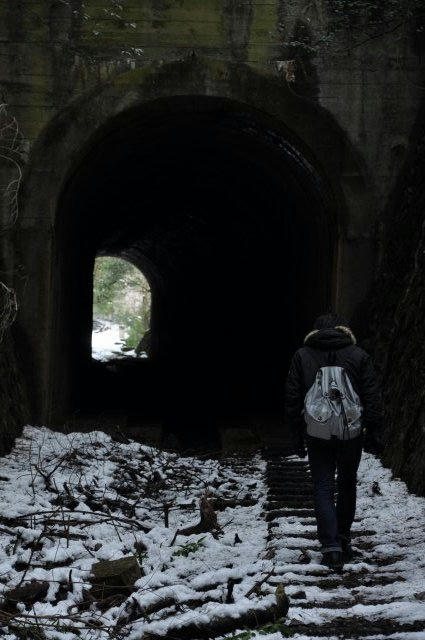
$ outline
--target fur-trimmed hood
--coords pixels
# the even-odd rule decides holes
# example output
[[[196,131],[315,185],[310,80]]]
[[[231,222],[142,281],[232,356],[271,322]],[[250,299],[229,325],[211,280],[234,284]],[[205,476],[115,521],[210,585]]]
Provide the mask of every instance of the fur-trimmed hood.
[[[350,328],[345,326],[336,326],[335,328],[331,328],[311,331],[304,339],[304,345],[314,348],[330,350],[343,348],[347,346],[356,344],[356,339]]]
[[[319,369],[326,366],[335,366],[344,368],[363,406],[364,411],[362,421],[367,429],[379,429],[382,422],[382,407],[379,389],[371,359],[363,349],[355,345],[355,339],[350,329],[340,326],[311,332],[305,339],[305,346],[297,350],[292,359],[286,383],[285,406],[285,417],[288,425],[293,433],[300,434],[304,426],[303,410],[306,394],[314,383]]]

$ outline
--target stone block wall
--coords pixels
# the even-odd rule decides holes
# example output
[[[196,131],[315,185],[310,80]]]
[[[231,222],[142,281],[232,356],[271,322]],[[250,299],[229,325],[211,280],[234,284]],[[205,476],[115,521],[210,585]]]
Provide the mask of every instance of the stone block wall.
[[[85,102],[91,102],[96,93],[111,88],[111,96],[123,95],[130,105],[134,94],[143,102],[150,89],[153,100],[160,77],[174,95],[189,94],[215,95],[222,84],[235,99],[263,105],[290,130],[289,112],[296,112],[304,132],[313,128],[317,146],[314,160],[327,156],[335,159],[338,188],[334,191],[340,208],[338,226],[342,247],[334,268],[341,282],[334,294],[341,309],[358,307],[374,277],[375,223],[390,201],[389,213],[382,219],[383,243],[379,283],[372,303],[360,309],[366,319],[374,307],[374,348],[384,384],[388,446],[385,461],[410,482],[411,489],[424,493],[424,419],[425,347],[422,335],[424,314],[423,279],[423,245],[425,158],[424,128],[411,131],[423,100],[423,46],[415,35],[401,40],[396,33],[342,53],[324,49],[317,55],[301,54],[289,42],[320,40],[332,3],[322,0],[272,0],[266,3],[258,0],[137,0],[86,0],[8,0],[0,3],[0,102],[8,102],[10,114],[16,116],[28,150],[28,174],[37,174],[37,191],[47,190],[48,183],[66,179],[61,162],[53,168],[34,160],[34,149],[44,147],[49,155],[49,135],[59,139],[68,113],[81,131],[91,118],[100,126],[99,114],[78,109]],[[25,177],[16,236],[1,239],[0,256],[3,270],[15,274],[15,283],[20,292],[18,326],[34,341],[25,368],[30,370],[35,351],[40,358],[31,375],[40,377],[40,362],[49,357],[46,346],[37,335],[50,335],[52,323],[44,311],[53,305],[48,293],[54,267],[52,241],[56,203],[53,192],[46,195],[47,206],[34,206],[34,191],[25,187]],[[10,335],[0,345],[0,448],[9,446],[25,418],[27,404]],[[336,153],[332,141],[311,116],[317,109],[319,125],[328,120],[340,130],[344,153]],[[184,70],[200,60],[195,82],[182,89],[177,71],[167,76],[167,68]],[[299,136],[301,146],[311,147],[305,135]],[[348,148],[357,162],[347,162]],[[38,331],[34,331],[34,318],[41,319]],[[115,112],[126,108],[116,100]],[[407,156],[407,168],[398,180]],[[270,87],[268,95],[263,97],[263,87]],[[254,75],[265,82],[252,82]]]

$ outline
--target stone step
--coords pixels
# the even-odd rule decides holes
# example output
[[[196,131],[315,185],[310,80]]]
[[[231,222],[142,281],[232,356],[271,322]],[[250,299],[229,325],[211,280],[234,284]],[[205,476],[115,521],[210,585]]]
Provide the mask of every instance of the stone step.
[[[294,538],[317,539],[317,534],[316,529],[303,532],[295,531],[297,532],[274,532],[269,535],[270,539],[274,539],[278,540],[287,537]],[[358,548],[363,549],[367,546],[362,544],[362,542],[355,542],[358,538],[363,537],[367,533],[360,531],[356,532],[353,532],[352,535],[353,546],[356,550]],[[368,532],[367,535],[373,535],[375,532]],[[368,543],[372,547],[377,546],[372,543]],[[278,526],[278,523],[272,523],[275,524]]]
[[[370,621],[366,619],[353,616],[348,616],[339,618],[329,623],[319,624],[292,624],[288,625],[288,630],[293,634],[297,633],[306,637],[336,638],[346,640],[357,640],[364,637],[371,640],[374,636],[392,636],[392,640],[409,640],[407,633],[423,632],[425,625],[424,621],[406,624],[398,623],[393,620],[378,620]],[[395,639],[395,634],[400,634],[399,638]]]
[[[269,487],[276,487],[278,488],[283,487],[302,486],[311,488],[313,485],[311,480],[307,478],[303,475],[302,479],[283,479],[279,476],[267,479]]]
[[[269,491],[267,495],[269,500],[269,501],[278,500],[282,501],[286,499],[291,500],[291,499],[304,498],[308,499],[312,497],[312,491],[307,489],[298,491],[294,490],[288,491],[277,491],[273,489]]]
[[[274,475],[279,476],[277,475],[298,476],[303,475],[306,477],[310,477],[310,472],[308,468],[292,468],[284,466],[276,466],[274,467],[268,467],[266,473],[267,476]]]
[[[293,508],[289,507],[286,509],[268,511],[265,515],[266,522],[270,522],[277,518],[289,517],[298,516],[310,517],[314,517],[314,509],[306,508]]]
[[[276,464],[270,466],[268,465],[266,473],[267,475],[272,474],[300,475],[305,474],[306,476],[311,474],[310,473],[309,467],[294,467],[287,465]]]
[[[310,499],[312,498],[313,494],[311,490],[300,490],[298,491],[294,488],[290,488],[292,489],[285,491],[281,491],[271,490],[266,494],[270,502],[273,496],[277,496],[280,499],[288,499],[288,500],[301,498]]]
[[[287,538],[285,537],[306,539],[315,540],[317,539],[317,535],[316,531],[310,531],[303,533],[296,533],[298,532],[290,533],[286,532],[282,533],[278,533],[272,532],[266,537],[266,541],[269,542],[272,540],[279,540]]]
[[[279,457],[276,459],[272,458],[272,460],[268,462],[268,466],[272,466],[277,464],[282,465],[284,465],[292,467],[306,467],[310,466],[307,460],[303,460],[289,459],[285,457]]]
[[[265,510],[270,511],[277,510],[294,507],[299,507],[303,509],[309,508],[314,506],[313,500],[309,500],[305,498],[301,497],[293,497],[285,499],[284,501],[270,501],[265,504]]]
[[[292,469],[287,467],[277,466],[273,468],[267,467],[265,474],[266,477],[272,477],[281,478],[282,476],[293,477],[298,477],[311,478],[311,474],[309,468],[296,468]]]
[[[327,591],[339,587],[343,587],[355,590],[365,587],[382,586],[399,582],[405,582],[406,580],[403,576],[378,572],[367,574],[358,574],[354,572],[344,572],[340,574],[333,573],[324,568],[321,572],[312,572],[296,573],[296,571],[286,572],[282,573],[270,578],[267,582],[270,585],[275,587],[282,582],[282,575],[287,581],[286,575],[296,576],[296,583],[292,581],[287,583],[291,586],[295,587],[318,586]],[[303,566],[308,569],[308,564]]]
[[[390,597],[378,599],[374,598],[369,599],[358,597],[347,598],[335,597],[335,599],[327,601],[313,599],[308,601],[305,599],[289,597],[294,607],[306,609],[314,609],[319,615],[321,611],[328,609],[340,610],[348,612],[355,606],[359,604],[370,606],[374,606],[386,604],[390,604],[405,602],[398,597]]]
[[[290,488],[290,489],[297,488],[313,489],[313,484],[311,481],[304,478],[300,479],[290,480],[282,480],[280,478],[276,479],[267,479],[268,484],[268,488],[282,489],[284,490]]]
[[[311,485],[312,483],[311,477],[304,473],[282,474],[277,473],[275,474],[271,474],[264,479],[270,484],[276,484],[283,485],[294,484],[298,485],[302,484]]]
[[[376,614],[377,619],[369,620],[352,609],[357,605],[371,606],[402,603],[409,600],[397,595],[385,597],[381,595],[383,586],[403,582],[407,579],[395,564],[403,556],[377,557],[373,549],[380,543],[371,538],[377,534],[374,530],[362,528],[362,520],[356,517],[352,533],[354,556],[353,562],[346,565],[341,573],[336,573],[318,564],[319,554],[313,506],[313,488],[307,462],[277,459],[268,462],[265,477],[268,490],[263,516],[268,524],[267,546],[274,551],[275,572],[267,581],[267,592],[272,593],[280,583],[284,582],[291,603],[290,607],[304,612],[305,620],[312,619],[304,624],[295,621],[288,625],[288,635],[299,634],[306,638],[337,638],[342,640],[381,639],[390,635],[395,640],[409,640],[409,635],[425,629],[425,609],[423,621],[403,624],[395,620],[379,619],[379,610]],[[290,551],[289,557],[297,557],[296,551],[301,552],[299,561],[292,562],[280,557],[285,555],[286,550]],[[319,596],[307,597],[308,587],[319,588]],[[300,531],[299,526],[307,525],[315,529]],[[372,593],[364,594],[364,587],[372,587]],[[326,601],[320,599],[320,591],[326,597]],[[318,622],[320,618],[329,620],[322,623]],[[292,523],[294,527],[294,532],[289,531]],[[286,529],[281,532],[280,525]]]

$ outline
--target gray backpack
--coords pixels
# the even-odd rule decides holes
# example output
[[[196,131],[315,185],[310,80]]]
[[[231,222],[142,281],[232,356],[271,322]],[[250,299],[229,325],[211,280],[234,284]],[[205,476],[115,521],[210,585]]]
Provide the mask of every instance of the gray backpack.
[[[307,433],[311,436],[327,440],[335,437],[340,440],[352,439],[360,435],[362,427],[361,423],[362,407],[360,400],[353,388],[347,373],[343,367],[333,366],[324,366],[318,370],[315,381],[305,396],[304,409],[304,417],[307,427]]]

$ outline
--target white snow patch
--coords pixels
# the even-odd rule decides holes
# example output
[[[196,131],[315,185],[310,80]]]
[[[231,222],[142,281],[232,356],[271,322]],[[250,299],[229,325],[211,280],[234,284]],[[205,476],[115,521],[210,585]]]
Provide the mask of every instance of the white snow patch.
[[[35,603],[30,615],[49,616],[60,625],[77,625],[81,640],[105,640],[119,617],[124,620],[136,600],[141,610],[168,597],[181,609],[177,617],[174,605],[128,623],[125,627],[127,638],[139,638],[144,629],[165,634],[169,628],[193,619],[209,621],[224,614],[235,616],[249,608],[264,608],[274,596],[244,598],[244,594],[272,567],[272,562],[263,559],[267,526],[260,514],[266,497],[266,489],[263,479],[265,464],[258,456],[237,464],[231,459],[221,460],[179,456],[135,443],[121,445],[102,432],[64,434],[41,428],[26,427],[13,452],[2,460],[2,476],[9,479],[0,482],[0,498],[12,535],[0,531],[0,585],[4,591],[35,579],[49,582],[48,597]],[[136,583],[132,596],[100,613],[94,604],[86,610],[79,610],[82,601],[87,599],[83,589],[91,589],[89,581],[92,565],[99,560],[114,559],[134,554],[138,555],[144,574]],[[236,499],[250,497],[256,501],[253,506],[227,509],[218,513],[218,520],[224,531],[216,539],[209,533],[178,537],[171,546],[175,531],[199,521],[199,499],[206,491],[211,498]],[[234,588],[235,605],[225,604],[227,580],[231,577],[241,581]],[[46,639],[68,640],[69,632],[59,628],[45,628]],[[87,627],[93,616],[99,617],[106,629]],[[164,502],[171,504],[168,529],[164,522]],[[38,539],[40,544],[33,552],[28,546]],[[136,522],[149,529],[147,533],[137,528]],[[54,536],[53,531],[62,531],[63,537]],[[23,566],[29,561],[30,566],[25,574]],[[184,603],[198,600],[195,607]],[[242,542],[235,543],[236,533]]]
[[[96,319],[96,327],[92,333],[92,358],[102,362],[106,362],[110,360],[131,357],[136,357],[147,358],[146,354],[137,355],[134,349],[127,350],[125,347],[126,334],[124,329],[117,324],[109,321]]]

